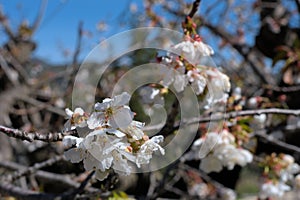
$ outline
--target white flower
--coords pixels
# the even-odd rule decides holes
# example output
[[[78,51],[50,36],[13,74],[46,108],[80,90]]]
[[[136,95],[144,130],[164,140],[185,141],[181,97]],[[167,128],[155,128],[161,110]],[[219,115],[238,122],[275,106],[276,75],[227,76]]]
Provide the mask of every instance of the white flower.
[[[267,120],[267,115],[265,114],[257,114],[259,115],[254,115],[253,118],[253,124],[252,124],[255,128],[256,129],[260,129],[264,128],[266,120]]]
[[[297,189],[300,189],[300,174],[298,174],[295,178],[295,185]]]
[[[83,109],[78,107],[79,108],[75,108],[74,112],[72,111],[68,108],[65,109],[65,111],[68,117],[68,121],[65,123],[64,128],[66,131],[71,130],[77,129],[75,128],[78,127],[84,127],[88,124],[86,122],[87,116],[84,111]]]
[[[220,134],[213,132],[207,133],[207,135],[197,140],[193,143],[192,150],[183,156],[181,160],[201,159],[200,168],[204,171],[208,173],[213,172],[217,172],[221,171],[223,167],[227,167],[231,171],[234,167],[236,165],[244,166],[249,163],[253,161],[253,155],[247,150],[241,148],[237,148],[234,146],[235,142],[235,138],[231,133],[224,129]],[[204,153],[202,152],[208,152],[211,151],[207,156],[208,157],[203,157]]]
[[[222,169],[223,168],[222,163],[218,158],[211,154],[201,160],[200,167],[200,169],[204,171],[205,173],[216,172],[220,172]]]
[[[293,164],[295,161],[294,157],[290,155],[286,154],[284,154],[283,158],[282,156],[283,161],[287,163],[289,165]]]
[[[172,47],[171,50],[172,52],[184,57],[186,60],[193,64],[199,64],[200,61],[202,57],[206,56],[210,56],[214,54],[213,49],[208,45],[207,45],[200,41],[190,42],[192,41],[184,41]]]
[[[165,153],[164,149],[159,145],[159,143],[163,142],[163,136],[155,136],[145,142],[141,147],[139,151],[137,153],[136,163],[139,168],[141,164],[147,164],[149,163],[153,153],[154,152],[159,150],[162,155],[166,154]]]
[[[128,104],[128,103],[130,99],[130,95],[124,92],[120,95],[118,95],[111,99],[109,98],[104,99],[102,103],[96,103],[95,106],[95,110],[96,110],[90,117],[87,122],[89,128],[91,129],[95,129],[95,128],[100,126],[107,125],[113,128],[121,128],[126,127],[132,122],[133,116],[133,112],[131,112],[130,108],[124,104]]]
[[[225,188],[221,190],[221,194],[222,200],[235,200],[237,199],[237,195],[236,194],[232,189]]]
[[[161,67],[161,73],[163,78],[161,82],[164,87],[168,87],[172,84],[177,92],[182,92],[187,84],[188,82],[186,75],[184,74],[185,68],[186,67],[182,66],[176,69],[172,66]]]
[[[143,126],[144,128],[144,123],[143,123],[136,121],[132,121],[130,125],[128,127],[121,129],[121,130],[129,135],[135,140],[139,140],[143,138],[144,134],[144,132],[142,130]]]
[[[197,95],[198,95],[202,94],[206,86],[207,82],[206,78],[199,73],[201,72],[197,69],[195,70],[190,70],[187,72],[187,76],[190,83],[196,94]]]
[[[122,154],[115,150],[112,152],[113,158],[113,169],[118,173],[122,175],[129,175],[131,172],[131,168],[132,167],[128,166],[127,159],[125,159],[122,155]]]
[[[270,198],[272,198],[283,197],[284,193],[291,190],[291,188],[287,185],[281,182],[274,183],[272,182],[267,182],[267,183],[262,184],[260,192],[259,197],[263,199]]]
[[[83,138],[79,138],[74,136],[66,136],[62,139],[64,140],[62,141],[64,146],[67,148],[69,148],[73,146],[74,145],[76,145],[77,148],[79,145],[83,140]]]
[[[206,70],[206,74],[208,75],[208,82],[207,82],[209,93],[206,97],[207,104],[209,105],[213,105],[220,102],[223,103],[227,101],[228,96],[227,92],[229,92],[231,87],[229,79],[229,77],[218,70],[214,68]]]
[[[279,173],[280,179],[280,180],[284,182],[291,181],[294,179],[294,175],[300,172],[300,167],[296,162],[295,164],[295,160],[291,155],[285,154],[284,155],[282,158],[283,163],[284,161],[285,167],[286,168],[281,169]]]
[[[253,158],[253,155],[248,151],[244,149],[238,149],[232,145],[223,143],[217,146],[216,147],[214,151],[214,155],[217,157],[222,161],[223,165],[224,166],[225,166],[230,170],[232,170],[233,169],[235,165],[245,166],[248,163],[252,162]]]
[[[224,129],[220,134],[221,134],[221,137],[222,143],[229,144],[231,144],[235,142],[235,138],[228,130]]]

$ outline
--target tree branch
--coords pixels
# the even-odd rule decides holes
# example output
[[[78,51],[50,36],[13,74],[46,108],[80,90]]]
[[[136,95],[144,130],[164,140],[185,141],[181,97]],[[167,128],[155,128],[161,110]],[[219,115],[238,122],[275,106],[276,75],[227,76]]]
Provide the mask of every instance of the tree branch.
[[[289,93],[296,92],[300,91],[300,85],[285,87],[279,87],[271,85],[265,85],[264,88],[277,92],[285,93]]]
[[[188,15],[188,17],[193,18],[193,17],[196,13],[198,10],[201,0],[195,0],[193,4],[192,9]]]
[[[40,179],[46,181],[51,181],[55,183],[62,185],[60,186],[65,186],[73,188],[77,188],[81,185],[70,178],[70,176],[62,174],[58,174],[41,170],[37,170],[35,174],[33,175]],[[28,167],[14,162],[6,161],[0,161],[0,167],[12,170],[26,171],[25,170],[29,168]],[[92,192],[94,192],[98,189],[91,188],[87,188],[87,191]]]
[[[299,116],[300,114],[300,110],[282,109],[275,108],[271,108],[269,109],[265,109],[249,110],[235,111],[223,114],[219,115],[221,116],[211,117],[204,117],[196,119],[189,120],[183,123],[187,125],[197,123],[206,123],[212,121],[226,120],[238,117],[255,115],[266,114],[275,114],[288,115],[292,115]]]
[[[265,109],[249,110],[235,111],[222,114],[218,116],[213,117],[209,116],[210,117],[204,117],[196,118],[185,121],[183,121],[183,125],[188,125],[198,123],[207,123],[213,121],[227,120],[230,119],[238,117],[255,115],[266,114],[274,114],[289,115],[300,116],[300,110],[282,109],[275,108],[271,108],[269,109]],[[156,124],[152,126],[147,126],[142,129],[145,131],[156,130],[161,129],[161,127],[165,124]],[[173,130],[179,129],[179,125],[174,127],[173,126]],[[170,129],[169,132],[171,131]]]
[[[41,200],[39,199],[48,200],[54,200],[57,195],[38,192],[27,190],[21,188],[13,185],[7,182],[1,181],[0,184],[0,193],[4,195],[9,195],[25,200]]]
[[[28,167],[27,169],[20,171],[16,172],[12,175],[8,176],[7,179],[8,181],[12,182],[18,179],[23,176],[26,176],[32,174],[38,170],[44,167],[50,166],[54,164],[59,161],[63,160],[64,158],[64,156],[63,155],[60,155],[53,157],[45,161],[38,163],[34,164],[32,167]]]
[[[77,131],[76,130],[72,130],[64,132],[59,132],[53,133],[43,134],[36,132],[28,132],[17,129],[15,129],[7,127],[0,125],[0,131],[10,137],[13,137],[18,139],[25,140],[31,142],[35,140],[39,140],[45,142],[54,142],[61,141],[65,135],[77,135]]]
[[[264,133],[258,131],[254,133],[254,136],[258,136],[257,137],[267,141],[267,142],[275,145],[282,148],[287,150],[293,152],[300,154],[300,147],[295,146],[284,142],[276,139],[276,138],[273,137]]]

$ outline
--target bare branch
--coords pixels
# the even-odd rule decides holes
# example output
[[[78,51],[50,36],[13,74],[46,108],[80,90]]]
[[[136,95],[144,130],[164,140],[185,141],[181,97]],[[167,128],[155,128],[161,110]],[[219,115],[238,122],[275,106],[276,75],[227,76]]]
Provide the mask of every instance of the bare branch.
[[[66,197],[69,199],[74,199],[76,195],[82,193],[89,182],[91,178],[92,178],[95,173],[95,171],[92,171],[85,179],[80,185],[78,188],[72,191],[68,194],[65,194],[65,198]]]
[[[77,135],[77,131],[76,130],[72,130],[64,132],[60,132],[43,134],[36,132],[28,132],[17,129],[15,129],[7,127],[0,125],[0,131],[10,137],[19,138],[17,139],[25,140],[31,142],[35,140],[38,140],[46,142],[54,142],[61,141],[65,135]]]
[[[198,123],[207,123],[213,121],[227,120],[230,119],[238,117],[255,115],[266,114],[273,114],[290,115],[299,116],[300,114],[300,110],[282,109],[275,108],[271,108],[269,109],[265,109],[249,110],[235,111],[218,115],[219,116],[213,116],[196,118],[187,120],[188,121],[183,121],[183,125],[188,125]],[[148,131],[162,129],[160,128],[164,126],[164,124],[160,123],[161,124],[156,124],[151,126],[147,126],[143,128],[144,131]],[[176,126],[171,130],[175,130],[179,128],[179,126]]]
[[[193,17],[196,13],[198,10],[201,0],[195,0],[193,4],[192,9],[188,15],[190,18],[194,18]]]
[[[265,109],[249,110],[235,111],[231,112],[221,115],[213,117],[206,117],[195,119],[189,120],[183,123],[187,124],[185,125],[196,123],[206,123],[212,121],[226,120],[238,117],[255,115],[266,114],[275,114],[288,115],[292,115],[299,116],[300,114],[300,110],[282,109],[275,108],[271,108],[269,109]]]
[[[254,136],[258,136],[257,137],[267,141],[267,142],[275,145],[282,148],[292,152],[299,153],[300,155],[300,147],[295,146],[284,142],[264,133],[263,133],[259,131],[254,133]]]
[[[59,184],[63,186],[64,185],[68,187],[75,188],[77,188],[81,185],[70,178],[70,176],[62,174],[58,174],[50,172],[39,170],[37,170],[34,175],[35,176],[40,179],[42,180],[54,182]],[[27,169],[28,169],[28,167],[14,162],[6,161],[0,161],[0,167],[12,170],[16,170],[23,171]],[[87,190],[94,193],[96,189],[91,189]]]
[[[38,192],[27,190],[21,188],[13,185],[7,182],[1,181],[0,184],[0,193],[6,195],[10,195],[21,199],[28,200],[41,200],[39,199],[48,200],[53,200],[57,195]]]
[[[35,172],[40,169],[45,167],[50,166],[64,159],[65,159],[63,155],[59,155],[54,157],[53,157],[45,161],[38,163],[34,164],[33,166],[26,169],[22,171],[15,172],[13,175],[7,176],[7,180],[11,182],[12,182],[18,179],[23,176],[27,176],[34,173]]]
[[[41,3],[40,7],[39,12],[32,26],[32,32],[34,33],[36,31],[40,24],[42,19],[45,12],[46,7],[48,2],[48,0],[42,0]]]
[[[300,91],[300,85],[285,87],[279,87],[271,85],[265,85],[267,86],[263,86],[267,89],[272,90],[277,92],[286,93],[296,92]]]

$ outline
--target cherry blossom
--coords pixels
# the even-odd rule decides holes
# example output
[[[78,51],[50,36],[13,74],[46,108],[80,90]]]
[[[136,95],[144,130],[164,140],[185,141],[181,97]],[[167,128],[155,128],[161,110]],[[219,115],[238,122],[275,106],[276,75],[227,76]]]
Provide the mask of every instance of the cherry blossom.
[[[131,122],[133,118],[133,113],[127,105],[130,99],[130,95],[126,93],[122,93],[121,95],[116,96],[113,98],[107,98],[102,101],[102,103],[99,103],[99,102],[95,104],[95,110],[87,121],[88,127],[91,129],[93,129],[100,126],[104,126],[106,125],[110,126],[114,128],[121,127],[127,127]]]
[[[64,128],[66,130],[73,130],[77,128],[75,127],[85,127],[86,125],[86,121],[88,117],[86,113],[85,113],[83,109],[78,107],[79,108],[75,108],[74,112],[67,108],[66,107],[65,111],[67,115],[69,120],[65,123]]]
[[[285,183],[279,182],[266,182],[268,183],[264,183],[261,187],[261,190],[259,196],[260,198],[264,199],[268,198],[272,198],[283,197],[284,193],[291,190],[291,188],[287,185]]]
[[[198,65],[202,57],[206,56],[210,56],[214,54],[214,52],[212,48],[208,45],[200,41],[196,41],[194,42],[187,40],[175,45],[171,48],[171,51],[181,56],[189,62],[196,65],[197,63]]]
[[[126,92],[111,99],[104,99],[102,103],[95,103],[94,111],[90,116],[81,109],[77,109],[73,112],[67,108],[66,112],[69,117],[69,124],[73,124],[74,129],[82,128],[88,133],[84,134],[81,134],[80,137],[70,136],[65,136],[63,139],[63,143],[65,147],[70,149],[65,152],[65,157],[73,163],[83,162],[85,170],[96,170],[96,178],[103,181],[108,175],[111,170],[113,170],[119,174],[124,175],[129,175],[132,171],[132,166],[129,162],[136,165],[138,167],[145,164],[149,164],[153,153],[158,151],[164,156],[164,149],[158,144],[163,142],[163,136],[155,136],[149,139],[142,130],[144,123],[133,120],[133,114],[128,106],[124,105],[129,102],[130,97]]]

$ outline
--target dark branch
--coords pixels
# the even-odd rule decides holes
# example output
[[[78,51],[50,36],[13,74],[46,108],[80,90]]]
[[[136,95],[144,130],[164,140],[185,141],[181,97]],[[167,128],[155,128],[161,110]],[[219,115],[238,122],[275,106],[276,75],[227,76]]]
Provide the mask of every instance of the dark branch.
[[[43,134],[36,132],[28,132],[17,129],[15,129],[7,127],[0,125],[0,131],[10,137],[19,138],[17,139],[25,140],[31,142],[35,140],[38,140],[46,142],[54,142],[61,141],[65,135],[77,135],[77,131],[75,130],[69,130],[71,131],[53,133]]]
[[[183,122],[183,125],[188,125],[198,123],[207,123],[213,121],[227,120],[230,119],[238,117],[255,115],[266,114],[273,114],[290,115],[299,116],[300,114],[300,110],[283,109],[273,108],[269,108],[271,109],[266,109],[248,110],[236,111],[222,114],[215,116],[203,117],[191,119],[188,120]],[[165,124],[157,124],[155,125],[151,126],[147,126],[142,130],[147,131],[161,129],[161,127]],[[179,128],[179,126],[175,126],[172,130],[174,131],[175,130]]]
[[[265,109],[249,110],[235,111],[224,114],[219,116],[213,117],[207,117],[195,119],[190,120],[185,122],[186,125],[196,123],[206,123],[212,121],[226,120],[238,117],[255,115],[266,114],[273,114],[292,115],[299,116],[300,114],[300,110],[281,109],[275,108],[271,108],[269,109]]]
[[[0,193],[3,195],[8,195],[16,197],[20,199],[29,200],[38,200],[42,199],[45,200],[54,200],[57,195],[38,192],[27,190],[21,188],[13,185],[7,182],[1,181],[0,184]]]
[[[276,92],[287,93],[297,92],[300,91],[300,85],[285,87],[279,87],[271,85],[265,85],[267,86],[263,86],[267,89],[272,90]]]
[[[269,135],[263,133],[257,132],[253,134],[255,135],[253,136],[257,136],[257,137],[262,139],[269,143],[273,144],[277,146],[287,150],[291,152],[294,152],[300,154],[300,147],[295,146],[284,142],[276,139],[273,137]]]
[[[195,0],[193,4],[192,9],[188,15],[188,17],[193,18],[193,17],[196,13],[198,10],[201,0]]]
[[[45,161],[38,163],[34,164],[32,167],[28,167],[27,169],[20,171],[14,173],[14,174],[10,176],[9,175],[7,179],[12,182],[18,179],[23,176],[27,176],[34,173],[35,172],[40,169],[45,167],[50,166],[64,159],[64,157],[63,155],[59,155],[51,158]]]

